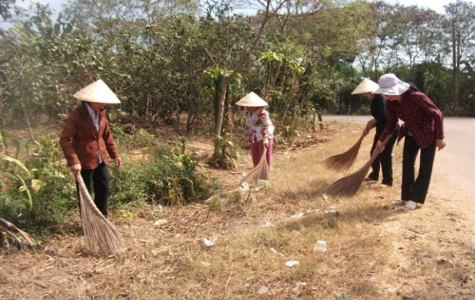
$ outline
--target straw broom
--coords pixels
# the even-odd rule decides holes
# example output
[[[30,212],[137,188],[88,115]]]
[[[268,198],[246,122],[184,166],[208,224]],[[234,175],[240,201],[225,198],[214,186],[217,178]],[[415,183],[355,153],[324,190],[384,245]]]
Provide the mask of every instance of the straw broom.
[[[259,162],[241,181],[241,183],[244,182],[248,182],[256,184],[258,180],[267,180],[268,178],[268,168],[266,156],[267,151],[267,147],[265,147],[263,153]]]
[[[28,245],[32,247],[36,245],[36,244],[31,238],[28,233],[25,232],[20,229],[13,224],[6,220],[2,218],[0,218],[0,233],[4,233],[14,239],[20,244],[23,242],[14,234],[17,233],[19,234],[27,241]]]
[[[329,168],[337,171],[341,171],[349,169],[353,164],[356,158],[360,148],[362,141],[365,136],[364,132],[356,143],[352,147],[346,151],[340,154],[334,155],[327,158],[323,161],[324,165]]]
[[[86,244],[92,252],[105,256],[114,255],[124,249],[124,246],[120,235],[113,225],[98,209],[92,199],[88,191],[80,174],[78,172],[76,179],[78,183],[81,208],[81,215],[83,231]]]
[[[352,196],[356,194],[360,187],[371,165],[381,152],[374,150],[371,157],[366,164],[357,171],[338,180],[328,187],[326,188],[325,193],[330,196]],[[383,146],[393,137],[389,134],[383,142]]]

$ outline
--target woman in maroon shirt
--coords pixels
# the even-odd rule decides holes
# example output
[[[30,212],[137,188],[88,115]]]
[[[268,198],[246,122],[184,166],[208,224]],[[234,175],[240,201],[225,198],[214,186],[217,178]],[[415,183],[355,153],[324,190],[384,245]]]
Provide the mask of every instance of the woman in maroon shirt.
[[[386,105],[387,113],[387,123],[385,129],[381,135],[378,142],[377,147],[380,151],[384,150],[382,142],[388,135],[392,133],[398,122],[398,118],[404,122],[399,134],[399,139],[405,137],[403,152],[403,161],[402,180],[401,199],[394,201],[393,205],[405,205],[404,210],[414,210],[418,204],[424,204],[426,198],[431,176],[436,149],[440,150],[445,147],[443,128],[443,114],[431,100],[423,93],[416,88],[407,83],[400,80],[393,74],[384,74],[378,81],[379,88],[372,93],[383,94],[389,100]],[[420,149],[420,157],[419,172],[417,178],[415,176],[415,160]]]
[[[98,80],[79,91],[72,96],[77,99],[82,100],[81,104],[71,112],[61,134],[60,141],[61,146],[71,172],[75,175],[80,173],[89,192],[94,191],[94,202],[103,215],[107,217],[107,205],[109,193],[109,174],[107,166],[108,157],[112,158],[117,169],[121,166],[121,161],[105,114],[104,109],[107,104],[116,104],[121,103],[117,97],[102,80]]]

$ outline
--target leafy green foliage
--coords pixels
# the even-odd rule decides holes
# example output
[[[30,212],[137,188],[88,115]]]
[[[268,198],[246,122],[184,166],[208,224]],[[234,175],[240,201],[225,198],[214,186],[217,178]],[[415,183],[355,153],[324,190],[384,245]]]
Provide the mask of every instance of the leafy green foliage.
[[[214,181],[201,174],[197,170],[199,163],[194,152],[187,151],[186,143],[186,139],[182,138],[172,149],[167,146],[160,147],[148,160],[131,162],[127,170],[114,173],[111,180],[111,192],[110,203],[120,206],[132,202],[147,202],[160,203],[165,205],[180,206],[193,202],[198,202],[207,199],[209,196],[217,187]]]
[[[0,216],[25,228],[39,228],[45,229],[61,224],[73,207],[77,207],[76,197],[74,181],[60,159],[62,154],[58,146],[51,137],[46,137],[39,143],[32,147],[32,153],[28,155],[24,163],[19,160],[3,155],[2,160],[11,162],[8,164],[2,164],[0,176],[3,190],[0,196]]]
[[[218,144],[212,157],[212,164],[216,167],[227,169],[237,169],[237,155],[236,148],[234,144],[231,140],[227,139],[226,134],[225,136],[221,136],[217,138]]]

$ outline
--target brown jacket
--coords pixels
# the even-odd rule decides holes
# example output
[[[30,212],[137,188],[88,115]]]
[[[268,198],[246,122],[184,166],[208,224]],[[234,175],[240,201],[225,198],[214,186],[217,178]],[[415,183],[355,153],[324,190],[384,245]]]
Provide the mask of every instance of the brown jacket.
[[[96,130],[94,123],[90,116],[86,107],[87,103],[82,103],[82,105],[71,112],[60,137],[60,144],[66,159],[69,166],[80,164],[82,169],[96,169],[99,163],[99,149],[100,149],[104,163],[107,163],[108,154],[113,159],[117,159],[119,155],[107,120],[104,111],[100,111],[99,122],[99,131]]]

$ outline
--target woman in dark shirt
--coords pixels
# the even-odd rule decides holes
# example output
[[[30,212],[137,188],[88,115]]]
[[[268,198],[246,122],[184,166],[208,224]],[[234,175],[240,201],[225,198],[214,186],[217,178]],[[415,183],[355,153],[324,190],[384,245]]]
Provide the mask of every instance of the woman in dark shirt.
[[[389,100],[386,105],[387,111],[387,124],[377,143],[377,147],[380,151],[384,149],[382,142],[394,129],[399,119],[405,122],[400,131],[399,138],[405,137],[403,153],[402,187],[401,192],[401,199],[394,201],[393,205],[405,205],[405,210],[414,210],[418,204],[424,204],[430,182],[432,170],[436,149],[440,150],[445,147],[443,127],[443,115],[441,111],[426,95],[407,83],[400,80],[393,74],[384,74],[378,81],[379,89],[372,93],[383,94]],[[417,178],[415,176],[415,161],[420,149],[420,155],[419,172]]]
[[[386,103],[387,99],[381,95],[371,93],[379,88],[377,83],[367,78],[365,78],[355,89],[351,94],[360,94],[371,101],[371,115],[374,117],[368,121],[362,133],[366,136],[372,128],[375,128],[375,133],[371,150],[369,155],[371,156],[376,147],[378,141],[387,123],[386,114]],[[399,125],[396,125],[392,137],[378,157],[374,161],[371,167],[372,171],[368,176],[366,180],[378,181],[381,168],[383,177],[382,182],[383,185],[392,186],[393,182],[392,161],[392,152],[399,130]]]

